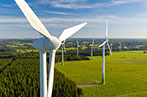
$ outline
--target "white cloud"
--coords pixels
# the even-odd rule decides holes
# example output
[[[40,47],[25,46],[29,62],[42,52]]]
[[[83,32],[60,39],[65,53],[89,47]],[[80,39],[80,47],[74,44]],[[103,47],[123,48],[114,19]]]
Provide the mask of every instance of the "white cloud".
[[[16,14],[18,12],[16,10],[9,8],[0,8],[0,13],[3,14],[3,13],[10,14]]]
[[[106,6],[108,6],[108,4],[102,3],[89,4],[77,3],[79,4],[75,3],[71,2],[73,3],[64,3],[56,1],[53,1],[49,3],[52,5],[50,6],[59,8],[72,9],[79,9],[92,8],[98,8]]]
[[[64,12],[51,11],[46,11],[44,12],[53,14],[66,15],[76,15],[76,14]]]
[[[64,4],[60,2],[52,1],[51,4],[53,7],[63,8],[68,9],[79,9],[92,8],[99,8],[109,6],[109,4],[102,3],[88,4],[78,4],[74,3]]]
[[[113,37],[118,37],[118,36],[123,37],[121,34],[119,36],[117,33],[120,32],[118,33],[123,32],[121,33],[125,32],[125,35],[131,32],[133,33],[133,31],[140,32],[144,33],[146,27],[141,27],[146,25],[144,24],[147,24],[147,17],[133,18],[128,18],[120,17],[112,15],[105,15],[101,16],[97,16],[89,18],[41,18],[41,21],[46,25],[44,26],[50,30],[48,31],[53,33],[51,34],[57,34],[57,36],[60,34],[55,32],[62,32],[63,30],[64,29],[78,24],[86,21],[89,23],[87,24],[83,31],[84,32],[86,33],[93,32],[94,34],[90,36],[95,36],[98,37],[99,35],[98,33],[97,36],[95,34],[95,33],[99,32],[103,32],[103,29],[102,31],[104,24],[103,26],[101,25],[106,23],[104,22],[108,20],[110,24],[115,24],[115,28],[114,25],[111,25],[111,32],[112,32],[116,33],[117,36],[114,35]],[[25,32],[29,33],[32,32],[32,37],[33,35],[33,34],[37,36],[38,34],[34,32],[33,28],[31,26],[25,18],[10,17],[0,16],[0,28],[1,32],[13,33],[16,32],[20,33],[20,37],[22,37],[21,33],[19,32]],[[119,24],[121,24],[122,27],[121,28]],[[78,37],[81,37],[80,33]],[[139,26],[134,26],[134,24],[137,25]],[[89,37],[89,35],[85,36],[86,37]],[[131,26],[133,28],[130,28]],[[53,30],[57,29],[56,30],[56,31]],[[137,34],[135,34],[135,35],[139,35]],[[144,36],[139,36],[142,37]],[[128,26],[129,28],[127,28]],[[5,35],[5,33],[3,34]],[[7,35],[6,36],[3,37],[6,37]],[[30,35],[29,37],[31,37]],[[101,27],[98,27],[99,26]]]
[[[101,2],[98,3],[88,4],[88,0],[55,0],[51,1],[45,0],[43,0],[39,3],[41,4],[48,5],[48,4],[52,6],[53,7],[61,8],[68,9],[79,9],[94,8],[100,8],[114,6],[122,4],[133,3],[142,2],[146,2],[146,0],[110,0],[109,2],[105,3],[99,3]]]
[[[145,12],[144,14],[140,14],[139,16],[147,17],[147,14]]]
[[[46,5],[54,1],[54,2],[65,3],[69,3],[82,2],[86,2],[88,0],[42,0],[38,3]]]
[[[1,4],[1,7],[4,7],[11,8],[15,6],[15,4]]]
[[[55,1],[64,2],[62,3],[67,3],[80,2],[84,2],[88,0],[53,0]]]
[[[100,23],[105,23],[105,21],[108,21],[113,24],[132,24],[137,23],[135,24],[143,23],[147,23],[147,17],[141,18],[143,17],[139,18],[125,18],[112,15],[107,15],[103,16],[99,16],[88,18],[41,18],[41,21],[48,27],[55,27],[53,28],[61,27],[61,28],[70,26],[76,24],[81,23],[87,21],[88,23],[88,27],[93,27],[95,24]],[[28,22],[25,18],[24,18],[8,17],[0,17],[0,26],[7,23],[7,24],[11,24],[15,26],[16,27],[31,27]]]
[[[28,21],[26,19],[18,18],[2,18],[4,19],[0,19],[0,23],[23,23]]]
[[[112,4],[117,5],[129,3],[142,2],[145,0],[114,0],[110,2],[112,2]]]

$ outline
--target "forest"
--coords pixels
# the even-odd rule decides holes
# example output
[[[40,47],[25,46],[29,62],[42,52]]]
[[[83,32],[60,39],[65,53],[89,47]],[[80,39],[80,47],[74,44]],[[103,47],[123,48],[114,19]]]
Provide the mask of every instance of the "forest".
[[[40,90],[39,69],[39,60],[34,58],[35,59],[1,59],[0,62],[0,79],[1,77],[0,84],[0,97],[39,97],[40,95]],[[55,74],[53,90],[53,97],[83,97],[83,93],[81,89],[77,88],[75,83],[66,77],[61,73],[55,69]]]

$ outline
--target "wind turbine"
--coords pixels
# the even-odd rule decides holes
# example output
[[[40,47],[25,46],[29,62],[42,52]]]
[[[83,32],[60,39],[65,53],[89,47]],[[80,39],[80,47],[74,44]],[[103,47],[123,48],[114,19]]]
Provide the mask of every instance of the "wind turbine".
[[[94,47],[94,38],[91,45],[90,43],[91,51],[91,59],[93,59],[93,55]]]
[[[66,50],[65,43],[64,41],[64,51],[66,55]]]
[[[105,45],[106,43],[108,47],[111,54],[110,44],[109,46],[108,32],[108,23],[106,23],[106,30],[105,41],[98,47],[102,47],[103,45],[103,57],[102,70],[102,84],[105,84]]]
[[[121,51],[122,45],[120,41],[119,42],[119,47],[118,45],[119,51]]]
[[[77,56],[79,56],[79,48],[80,46],[78,40],[76,42],[77,46],[76,50],[77,48]]]
[[[65,41],[63,41],[61,45],[62,53],[62,60],[61,64],[64,65],[64,57],[65,45]]]
[[[110,43],[110,46],[112,48],[110,48],[112,52],[113,47],[113,43]]]
[[[52,95],[53,84],[54,74],[55,55],[57,49],[60,47],[61,43],[74,34],[82,28],[88,23],[86,22],[81,24],[64,30],[62,34],[61,34],[58,39],[57,37],[50,35],[50,34],[44,26],[39,19],[32,10],[27,3],[23,0],[15,0],[15,1],[26,17],[29,22],[33,28],[39,32],[40,34],[44,36],[44,37],[37,40],[33,42],[32,46],[40,51],[40,97],[51,97]],[[48,89],[47,86],[47,76],[46,59],[46,52],[50,51],[49,67],[49,74]]]

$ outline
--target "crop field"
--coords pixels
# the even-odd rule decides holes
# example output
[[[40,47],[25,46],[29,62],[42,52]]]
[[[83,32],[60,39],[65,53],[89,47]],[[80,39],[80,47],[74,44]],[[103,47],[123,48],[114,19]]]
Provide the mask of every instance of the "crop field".
[[[30,49],[21,50],[23,49],[17,49],[16,52],[19,53],[23,53],[36,52],[40,52],[38,50]]]
[[[123,51],[121,52],[113,52],[113,55],[109,56],[106,56],[106,81],[105,85],[99,84],[96,86],[90,87],[86,87],[82,88],[84,93],[84,96],[87,97],[147,97],[147,53],[143,53],[143,51]],[[96,81],[99,83],[101,83],[102,69],[102,57],[98,56],[100,57],[94,57],[94,59],[93,60],[81,61],[75,61],[65,62],[65,64],[64,66],[56,65],[56,69],[57,69],[68,77],[72,80],[77,84],[93,83]]]
[[[75,50],[77,49],[73,47],[69,47],[71,48],[66,48],[66,51]],[[57,49],[57,52],[61,52],[63,51],[59,49],[58,51]]]

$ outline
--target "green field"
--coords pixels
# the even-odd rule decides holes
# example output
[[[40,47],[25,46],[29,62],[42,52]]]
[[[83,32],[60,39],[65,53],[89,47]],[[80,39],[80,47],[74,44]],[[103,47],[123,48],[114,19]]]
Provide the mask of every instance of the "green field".
[[[39,51],[35,49],[36,50],[32,49],[27,49],[23,50],[21,49],[17,49],[16,52],[19,53],[24,53],[35,52],[39,52]]]
[[[83,88],[84,93],[85,97],[147,97],[147,53],[144,54],[143,51],[126,51],[122,52],[113,52],[113,55],[111,56],[106,56],[106,84],[104,85],[100,85],[102,84],[92,87],[87,87]],[[75,61],[65,62],[65,64],[64,66],[56,65],[56,68],[72,80],[76,82],[77,84],[86,83],[92,83],[96,81],[97,79],[98,83],[101,83],[102,67],[102,57],[94,57],[94,59],[93,60],[83,61]]]

